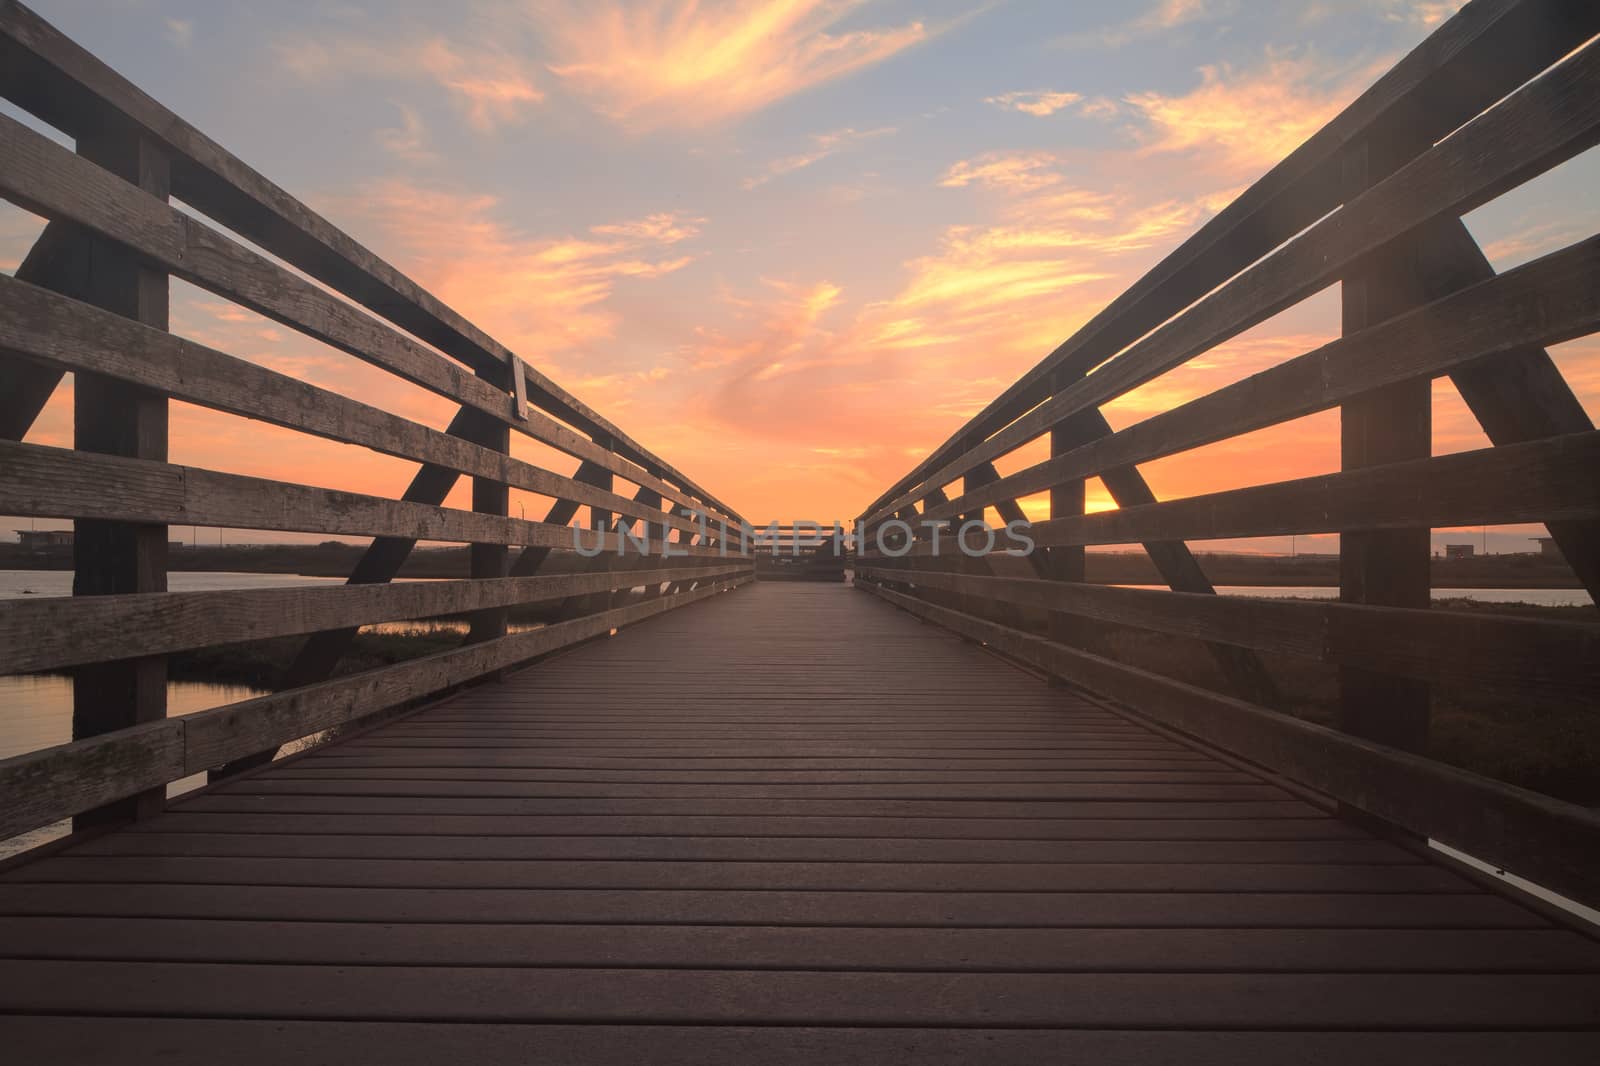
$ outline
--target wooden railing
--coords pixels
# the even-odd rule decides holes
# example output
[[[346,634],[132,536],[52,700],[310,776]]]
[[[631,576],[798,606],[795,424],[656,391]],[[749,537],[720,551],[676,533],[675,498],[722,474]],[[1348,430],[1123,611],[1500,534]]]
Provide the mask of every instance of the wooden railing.
[[[1543,521],[1590,595],[1600,597],[1600,436],[1543,347],[1594,332],[1600,319],[1600,238],[1588,238],[1497,277],[1460,216],[1600,142],[1600,5],[1586,0],[1474,0],[1347,108],[876,499],[859,519],[869,533],[857,564],[857,585],[925,618],[1288,776],[1397,831],[1435,839],[1594,904],[1600,897],[1600,821],[1592,812],[1427,759],[1430,685],[1478,686],[1530,706],[1600,706],[1600,626],[1430,610],[1430,528]],[[1343,338],[1115,432],[1099,409],[1334,283],[1342,284]],[[1340,473],[1158,502],[1137,465],[1337,407],[1342,418]],[[1186,541],[1335,532],[1341,534],[1340,600],[1331,604],[1217,597]],[[1181,682],[1093,651],[1100,622],[1207,641],[1232,695]],[[1002,523],[1025,517],[1018,500],[1048,491],[1051,515],[1030,530],[1038,549],[1021,576],[932,547],[932,529],[994,514]],[[1298,656],[1338,667],[1341,693],[1336,729],[1273,711],[1282,700],[1264,655]],[[1431,458],[1430,382],[1448,376],[1495,446]],[[1143,543],[1170,592],[1086,584],[1086,546]],[[995,464],[1048,434],[1051,454],[1000,477]],[[1084,478],[1100,478],[1118,509],[1085,514]]]
[[[72,669],[74,676],[73,742],[0,762],[0,839],[74,814],[80,828],[159,810],[167,783],[202,771],[227,773],[266,761],[280,744],[443,691],[743,583],[751,564],[718,536],[719,522],[738,529],[737,513],[327,221],[147,96],[18,3],[0,0],[0,95],[75,141],[76,152],[9,116],[0,115],[0,195],[49,221],[14,277],[0,276],[0,514],[74,519],[74,597],[0,603],[0,673]],[[444,431],[167,333],[169,277],[195,285],[460,405]],[[167,409],[173,399],[420,463],[398,500],[169,464]],[[168,525],[374,537],[344,586],[179,593],[167,591]],[[165,716],[166,655],[195,647],[305,634],[306,640],[275,694],[178,718]],[[461,613],[472,619],[462,647],[368,672],[335,676],[362,625]],[[390,584],[419,540],[470,544],[470,579]],[[20,443],[65,373],[75,374],[73,449]],[[513,433],[577,462],[569,475],[512,457]],[[556,621],[530,631],[507,633],[508,607],[552,603]],[[541,521],[508,516],[511,488],[553,500]],[[441,506],[462,477],[471,477],[471,511]],[[569,526],[587,510],[583,559]],[[176,198],[209,220],[171,206]]]

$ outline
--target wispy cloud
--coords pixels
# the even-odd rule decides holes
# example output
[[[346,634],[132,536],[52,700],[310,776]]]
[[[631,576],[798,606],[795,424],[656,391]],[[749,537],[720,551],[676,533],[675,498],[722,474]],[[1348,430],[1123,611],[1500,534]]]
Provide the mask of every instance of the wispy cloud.
[[[165,20],[167,38],[172,44],[181,49],[186,49],[192,44],[194,37],[194,24],[192,20],[169,18]]]
[[[1074,92],[1040,91],[1014,91],[985,98],[985,102],[998,107],[1040,117],[1047,117],[1083,100],[1082,95]]]
[[[418,113],[412,108],[400,104],[400,126],[379,129],[374,136],[379,145],[396,158],[414,164],[430,163],[438,160],[437,154],[428,148],[426,126]]]
[[[855,144],[868,140],[892,135],[899,131],[894,127],[883,127],[864,131],[848,128],[811,136],[812,147],[807,151],[776,159],[769,163],[763,173],[746,179],[743,183],[744,188],[751,189],[758,187],[774,179],[811,166]]]
[[[1254,176],[1300,145],[1371,81],[1376,68],[1327,63],[1312,55],[1278,55],[1270,55],[1265,65],[1244,71],[1225,64],[1200,68],[1201,84],[1187,93],[1171,94],[1151,91],[1126,95],[1123,101],[1139,121],[1133,130],[1147,153],[1186,153],[1215,170]]]
[[[430,290],[531,359],[539,360],[582,349],[612,335],[616,319],[607,304],[619,279],[660,277],[687,266],[694,258],[675,247],[698,235],[704,219],[669,213],[593,226],[584,233],[556,236],[529,233],[506,221],[497,198],[391,179],[367,186],[353,202],[333,205],[354,231],[376,235],[374,242]]]
[[[1160,0],[1157,4],[1141,15],[1127,21],[1097,30],[1070,34],[1058,39],[1059,44],[1070,47],[1099,47],[1120,48],[1138,40],[1152,37],[1186,25],[1217,20],[1230,16],[1237,11],[1237,0]]]
[[[934,31],[920,21],[869,29],[840,29],[839,23],[862,4],[857,0],[644,0],[534,0],[553,73],[605,114],[633,128],[705,126],[736,118],[813,87],[872,66],[928,39]]]
[[[356,77],[403,81],[426,81],[441,87],[459,105],[471,127],[487,133],[502,125],[522,121],[546,96],[535,82],[530,62],[498,47],[460,43],[439,35],[425,34],[384,39],[367,35],[322,33],[297,37],[280,43],[276,49],[281,68],[290,75],[312,85]]]

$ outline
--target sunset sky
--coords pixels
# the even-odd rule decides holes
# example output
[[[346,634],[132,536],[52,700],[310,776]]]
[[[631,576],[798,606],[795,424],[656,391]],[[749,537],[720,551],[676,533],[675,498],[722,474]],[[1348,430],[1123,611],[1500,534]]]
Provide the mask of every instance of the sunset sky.
[[[318,210],[750,518],[848,518],[1382,73],[1460,4],[1414,0],[468,0],[451,1],[29,0],[34,9],[210,136]],[[188,407],[174,411],[173,461],[389,496],[403,489],[413,465]],[[182,283],[175,285],[173,331],[441,427],[450,405]],[[1467,223],[1501,270],[1595,233],[1600,167],[1593,151],[1470,216]],[[1145,467],[1159,497],[1179,496],[1337,469],[1337,415],[1329,414]],[[1337,287],[1106,409],[1120,427],[1324,342],[1337,334]],[[1447,383],[1436,388],[1436,452],[1486,444]],[[1592,415],[1600,402],[1600,345],[1591,337],[1554,353]],[[0,268],[13,270],[42,223],[0,206]],[[70,399],[63,389],[28,440],[70,444]],[[1526,550],[1531,528],[1497,537],[1495,550]]]

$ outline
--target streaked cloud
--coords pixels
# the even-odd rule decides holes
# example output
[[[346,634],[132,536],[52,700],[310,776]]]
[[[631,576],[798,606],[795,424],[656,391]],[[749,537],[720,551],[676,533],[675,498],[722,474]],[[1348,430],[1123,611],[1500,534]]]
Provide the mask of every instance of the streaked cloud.
[[[1058,43],[1070,47],[1101,47],[1120,48],[1138,40],[1150,38],[1186,25],[1218,20],[1234,14],[1238,8],[1236,0],[1160,0],[1155,5],[1133,19],[1096,30],[1069,34],[1058,39]]]
[[[402,105],[398,108],[400,120],[399,126],[380,129],[374,134],[374,138],[381,147],[400,160],[417,164],[437,162],[439,157],[428,147],[426,125],[415,109]]]
[[[535,0],[533,6],[550,58],[549,69],[574,92],[617,121],[634,128],[707,126],[734,119],[806,90],[872,66],[922,42],[936,32],[920,21],[865,29],[840,29],[841,21],[863,6],[860,0],[696,0]]]
[[[407,271],[450,304],[535,363],[583,348],[612,335],[616,314],[606,305],[618,280],[627,278],[650,279],[677,271],[694,259],[674,247],[698,235],[703,218],[669,212],[594,226],[581,233],[555,236],[532,233],[505,220],[505,207],[494,197],[393,179],[368,185],[357,199],[337,204],[333,214],[354,231],[369,235],[391,260],[407,264]]]
[[[745,189],[754,189],[774,179],[806,168],[860,142],[892,135],[899,131],[894,127],[883,127],[864,131],[847,128],[812,136],[810,150],[776,159],[768,164],[764,172],[747,179],[742,183]]]
[[[1201,84],[1186,93],[1136,92],[1122,98],[1137,119],[1132,131],[1148,154],[1186,154],[1216,171],[1252,176],[1265,170],[1302,143],[1370,83],[1377,70],[1369,65],[1354,70],[1347,64],[1329,64],[1312,55],[1279,55],[1270,55],[1264,65],[1243,71],[1226,64],[1200,67]]]
[[[1047,117],[1083,100],[1082,94],[1072,92],[1038,91],[1013,91],[985,98],[985,102],[998,107],[1040,117]]]
[[[323,84],[353,78],[365,78],[405,82],[426,81],[443,89],[462,111],[467,122],[479,132],[490,132],[502,125],[524,121],[533,106],[545,100],[545,92],[536,85],[532,62],[502,48],[431,34],[385,38],[370,35],[322,33],[294,37],[279,44],[276,50],[281,70],[308,84]]]

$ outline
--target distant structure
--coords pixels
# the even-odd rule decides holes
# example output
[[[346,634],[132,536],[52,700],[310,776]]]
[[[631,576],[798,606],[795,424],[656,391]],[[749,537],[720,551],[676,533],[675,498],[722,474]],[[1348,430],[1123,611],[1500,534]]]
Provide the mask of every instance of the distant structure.
[[[1565,558],[1555,540],[1549,537],[1532,538],[1539,546],[1539,554],[1544,558],[1564,562]]]
[[[1466,559],[1474,557],[1476,553],[1476,546],[1472,544],[1446,544],[1444,550],[1446,560]]]
[[[21,547],[27,550],[43,550],[56,547],[72,547],[74,540],[74,532],[69,530],[47,530],[43,531],[25,530],[16,530]]]

